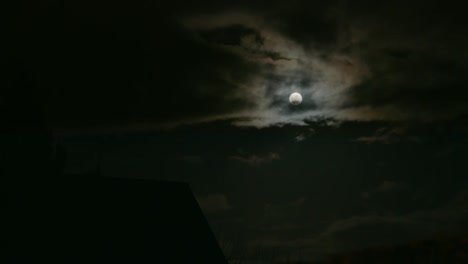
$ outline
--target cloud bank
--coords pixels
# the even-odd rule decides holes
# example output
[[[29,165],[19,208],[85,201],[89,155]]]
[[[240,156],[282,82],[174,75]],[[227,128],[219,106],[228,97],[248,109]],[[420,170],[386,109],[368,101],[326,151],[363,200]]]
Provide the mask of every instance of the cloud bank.
[[[465,14],[454,6],[441,7],[433,3],[416,1],[409,3],[398,1],[378,4],[368,1],[329,1],[325,3],[310,1],[295,1],[286,7],[282,1],[235,2],[231,4],[209,1],[203,6],[180,1],[147,5],[136,3],[74,1],[67,9],[64,28],[48,26],[51,22],[38,15],[15,27],[14,35],[22,36],[21,40],[10,39],[9,61],[22,61],[34,76],[35,98],[39,98],[47,121],[57,127],[110,127],[143,128],[179,125],[230,119],[234,125],[261,127],[288,124],[304,125],[304,120],[320,117],[358,121],[421,121],[428,122],[455,118],[467,114],[467,56],[463,49],[467,46]],[[305,101],[298,107],[289,106],[287,98],[291,92],[301,92]],[[43,36],[66,35],[59,49],[55,38]],[[5,101],[24,102],[7,92]],[[17,89],[24,84],[11,82],[7,90]],[[57,12],[50,8],[49,13]]]

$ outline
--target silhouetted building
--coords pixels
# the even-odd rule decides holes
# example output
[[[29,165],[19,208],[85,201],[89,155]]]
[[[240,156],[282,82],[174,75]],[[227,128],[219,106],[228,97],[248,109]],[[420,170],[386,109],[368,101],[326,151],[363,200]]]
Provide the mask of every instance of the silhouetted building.
[[[54,147],[52,134],[43,118],[40,93],[31,70],[21,59],[13,57],[7,62],[2,61],[10,71],[2,73],[2,88],[0,92],[0,115],[2,122],[0,133],[0,186],[2,197],[6,198],[6,206],[2,208],[2,218],[4,222],[0,238],[3,246],[0,263],[185,263],[227,263],[188,185],[181,183],[173,183],[131,179],[113,179],[105,178],[100,175],[100,161],[95,175],[67,175],[63,173],[66,162],[66,150],[60,145]]]
[[[29,193],[10,207],[14,221],[9,228],[11,232],[8,247],[9,263],[162,263],[227,263],[207,222],[188,185],[181,183],[160,182],[149,180],[99,178],[95,179],[80,179],[62,181],[57,189],[37,190]]]

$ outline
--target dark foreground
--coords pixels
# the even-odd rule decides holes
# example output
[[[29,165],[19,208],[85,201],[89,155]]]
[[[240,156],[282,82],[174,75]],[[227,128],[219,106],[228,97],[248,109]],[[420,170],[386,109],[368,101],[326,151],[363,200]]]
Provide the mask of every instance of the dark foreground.
[[[44,182],[32,184],[16,185],[8,191],[8,223],[7,228],[9,235],[7,239],[7,263],[223,263],[227,263],[188,185],[180,183],[171,183],[142,180],[92,178],[77,178],[73,180],[56,180],[49,186]]]

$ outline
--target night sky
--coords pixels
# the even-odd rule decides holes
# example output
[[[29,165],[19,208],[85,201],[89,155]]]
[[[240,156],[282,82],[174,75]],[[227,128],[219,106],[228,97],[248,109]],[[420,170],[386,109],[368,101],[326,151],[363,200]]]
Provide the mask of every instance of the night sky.
[[[49,1],[16,3],[8,13],[1,54],[2,67],[0,101],[2,122],[5,126],[4,142],[35,142],[28,152],[53,156],[59,146],[67,151],[65,175],[82,175],[100,168],[104,177],[149,178],[189,183],[216,236],[229,255],[248,256],[259,254],[291,255],[298,259],[311,260],[324,258],[330,254],[468,232],[468,43],[466,10],[448,1],[307,1],[303,0],[275,1],[103,1],[73,0],[60,3]],[[302,93],[303,103],[297,106],[289,105],[288,96],[294,92]]]

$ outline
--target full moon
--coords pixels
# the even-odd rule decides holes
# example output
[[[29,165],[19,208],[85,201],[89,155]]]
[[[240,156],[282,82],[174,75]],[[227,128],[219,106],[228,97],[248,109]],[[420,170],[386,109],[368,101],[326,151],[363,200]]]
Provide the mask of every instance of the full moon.
[[[302,100],[302,95],[299,93],[295,92],[291,94],[289,98],[289,102],[293,105],[297,105],[301,104]]]

